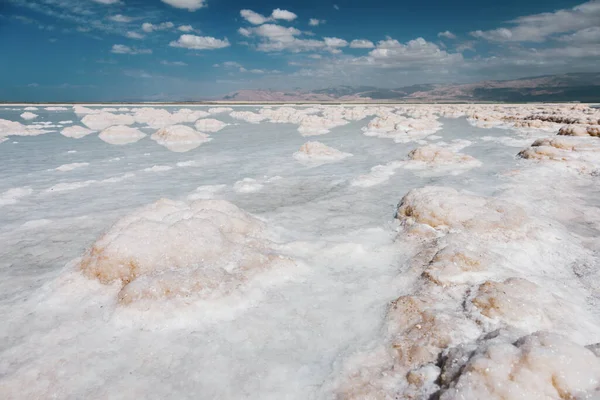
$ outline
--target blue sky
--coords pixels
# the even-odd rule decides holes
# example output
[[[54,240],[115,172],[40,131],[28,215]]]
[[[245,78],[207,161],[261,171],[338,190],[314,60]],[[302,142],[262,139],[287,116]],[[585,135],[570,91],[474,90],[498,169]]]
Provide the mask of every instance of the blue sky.
[[[3,0],[0,8],[0,101],[73,101],[190,100],[216,97],[241,89],[313,89],[341,85],[364,85],[390,88],[419,83],[471,82],[486,79],[503,79],[556,73],[597,71],[600,59],[600,1],[510,0],[488,2],[471,0],[369,1],[347,0],[286,0],[272,1],[230,0]]]

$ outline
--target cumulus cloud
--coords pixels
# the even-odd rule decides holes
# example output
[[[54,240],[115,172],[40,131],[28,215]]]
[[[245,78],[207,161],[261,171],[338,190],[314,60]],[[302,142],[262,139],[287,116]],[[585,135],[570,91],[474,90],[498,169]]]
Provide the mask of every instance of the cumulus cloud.
[[[204,37],[188,34],[184,34],[176,41],[172,41],[170,44],[171,47],[176,47],[192,49],[197,50],[211,50],[229,47],[230,43],[227,38],[222,39],[218,39],[213,37],[203,36]]]
[[[112,22],[127,23],[133,21],[133,18],[120,14],[116,14],[109,17],[109,20],[114,21]]]
[[[559,41],[577,44],[595,44],[600,43],[600,26],[596,26],[577,31],[571,34],[562,36],[558,38]]]
[[[456,39],[456,35],[449,31],[445,31],[443,32],[439,32],[437,36],[441,38],[454,39]]]
[[[464,57],[459,53],[449,53],[441,49],[435,44],[427,41],[422,38],[418,38],[410,41],[405,44],[389,37],[388,39],[378,42],[376,48],[370,51],[367,56],[355,58],[349,61],[351,64],[360,65],[365,65],[383,68],[402,68],[406,69],[417,68],[421,68],[425,66],[435,66],[455,64],[462,62]]]
[[[325,41],[321,40],[298,38],[302,35],[301,31],[293,27],[286,27],[275,24],[265,24],[260,26],[251,28],[241,28],[237,31],[244,36],[248,37],[255,36],[261,40],[256,46],[257,50],[265,52],[280,51],[288,50],[286,51],[296,52],[320,50],[326,49],[335,51],[337,46],[328,46]],[[340,46],[345,40],[334,38],[330,38],[330,44]]]
[[[368,49],[376,47],[372,41],[361,39],[356,39],[351,42],[350,45],[351,48]]]
[[[274,19],[277,19],[289,21],[295,20],[298,16],[294,13],[286,10],[278,9],[280,8],[273,10],[271,17]]]
[[[151,33],[155,31],[161,31],[170,29],[174,28],[174,24],[172,22],[168,21],[169,22],[164,22],[159,24],[145,23],[142,24],[142,30],[147,33]]]
[[[280,9],[273,10],[271,16],[267,17],[263,15],[248,9],[244,9],[240,11],[240,16],[248,22],[254,25],[260,25],[277,20],[281,20],[292,21],[297,18],[297,15],[289,11]]]
[[[186,9],[191,12],[195,11],[201,8],[205,7],[205,0],[160,0],[163,2],[173,7],[181,9]]]
[[[600,1],[593,0],[568,9],[564,9],[553,12],[549,12],[520,17],[514,20],[507,22],[512,26],[509,28],[503,27],[486,31],[479,30],[471,32],[472,36],[495,42],[543,42],[551,36],[555,34],[571,32],[598,26],[598,22],[600,19]]]
[[[321,20],[313,18],[309,19],[309,25],[312,26],[317,26],[325,23],[326,22],[325,20]]]
[[[131,39],[143,39],[145,36],[137,32],[132,31],[128,31],[125,36]]]
[[[183,25],[178,27],[178,30],[184,32],[192,32],[196,30],[190,25]]]
[[[152,54],[152,50],[150,49],[140,49],[120,44],[116,44],[112,46],[111,52],[115,54],[128,54],[133,55],[148,54]]]

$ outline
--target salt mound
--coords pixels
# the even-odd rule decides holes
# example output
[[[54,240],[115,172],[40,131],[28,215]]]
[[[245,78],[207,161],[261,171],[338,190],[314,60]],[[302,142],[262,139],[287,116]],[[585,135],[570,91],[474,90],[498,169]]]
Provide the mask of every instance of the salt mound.
[[[400,202],[396,217],[409,226],[417,224],[425,225],[439,231],[458,230],[467,230],[480,233],[491,233],[495,231],[509,231],[519,228],[524,222],[526,217],[524,211],[518,207],[493,198],[488,198],[461,193],[452,188],[430,186],[411,190]]]
[[[125,126],[113,126],[106,129],[100,133],[99,138],[104,141],[110,144],[117,145],[123,145],[127,144],[134,143],[145,137],[146,135],[137,129]]]
[[[95,114],[101,112],[98,110],[91,109],[89,108],[84,106],[76,105],[72,107],[74,108],[73,109],[74,113],[78,115],[82,115]]]
[[[119,283],[122,287],[117,297],[121,304],[128,304],[147,299],[153,299],[197,296],[202,298],[223,296],[233,291],[262,272],[291,261],[275,253],[274,246],[265,236],[265,224],[227,201],[211,200],[201,200],[189,203],[163,199],[139,210],[117,222],[108,232],[97,241],[81,261],[81,269],[84,274],[105,284]]]
[[[74,126],[65,127],[61,132],[62,136],[78,139],[86,136],[89,134],[93,133],[95,131],[76,125],[72,125]]]
[[[207,132],[217,132],[224,128],[227,124],[221,121],[214,119],[201,119],[195,122],[195,128],[200,131]]]
[[[558,136],[554,137],[536,140],[530,147],[521,151],[518,155],[522,158],[527,159],[569,162],[577,167],[586,168],[586,163],[597,164],[600,153],[600,143],[595,139],[583,136]]]
[[[84,167],[89,165],[89,163],[72,163],[70,164],[65,164],[60,166],[56,168],[57,171],[64,172],[70,171],[79,168]]]
[[[593,136],[600,137],[600,125],[566,125],[560,129],[558,135],[571,136]]]
[[[183,125],[175,125],[160,129],[151,136],[151,139],[156,141],[159,144],[174,152],[186,152],[198,147],[202,144],[211,140],[209,136],[203,133],[197,131],[190,127]]]
[[[450,381],[450,388],[441,394],[440,400],[463,399],[515,400],[520,399],[575,399],[592,398],[597,391],[600,380],[600,360],[589,350],[572,342],[565,337],[544,332],[538,332],[520,339],[514,343],[497,343],[483,345],[471,354],[460,356],[469,360],[465,363],[459,358],[447,361],[449,372],[452,368],[456,373],[442,373],[442,377]]]
[[[89,128],[93,130],[102,130],[112,126],[121,125],[131,125],[135,123],[135,119],[131,115],[123,114],[114,114],[106,112],[102,112],[94,114],[89,114],[84,116],[81,122]]]
[[[227,113],[233,111],[233,108],[225,107],[213,107],[215,108],[210,108],[208,109],[208,113],[213,114]]]
[[[157,129],[183,123],[192,123],[199,119],[211,115],[205,111],[199,110],[181,109],[172,114],[168,111],[164,109],[157,109],[153,108],[143,107],[135,109],[134,116],[135,121],[140,124],[145,124],[152,128]]]
[[[434,117],[425,117],[421,119],[409,118],[396,114],[385,113],[385,115],[377,117],[370,121],[367,126],[362,129],[365,136],[368,136],[393,139],[397,143],[406,143],[424,138],[440,130],[442,126]]]
[[[26,120],[30,120],[34,119],[38,117],[38,115],[30,112],[25,112],[20,115],[21,117],[22,118]]]
[[[250,123],[257,124],[268,118],[264,115],[263,115],[247,111],[234,111],[230,113],[231,117],[236,119],[243,120]]]
[[[329,147],[322,143],[318,142],[307,142],[300,147],[299,151],[294,153],[293,158],[304,164],[313,166],[336,162],[353,156],[351,153],[345,153],[333,148]]]
[[[220,184],[222,185],[206,185],[198,187],[193,193],[187,196],[187,200],[198,200],[202,199],[205,200],[209,199],[213,199],[217,193],[225,189],[226,185]]]
[[[24,111],[36,111],[39,109],[36,107],[28,106],[30,107],[26,107],[25,106]]]
[[[1,194],[0,195],[0,206],[16,204],[18,200],[24,197],[31,195],[34,190],[29,187],[23,187],[17,188],[10,189]]]
[[[24,125],[18,122],[8,120],[0,119],[0,138],[13,135],[18,136],[33,136],[46,133],[51,132],[50,130],[42,129],[46,127],[42,126]]]
[[[307,115],[302,117],[298,131],[304,136],[312,136],[325,134],[329,133],[332,128],[348,124],[349,122],[339,117],[330,118],[313,115]]]
[[[50,111],[68,111],[68,108],[64,107],[46,107],[45,110]]]

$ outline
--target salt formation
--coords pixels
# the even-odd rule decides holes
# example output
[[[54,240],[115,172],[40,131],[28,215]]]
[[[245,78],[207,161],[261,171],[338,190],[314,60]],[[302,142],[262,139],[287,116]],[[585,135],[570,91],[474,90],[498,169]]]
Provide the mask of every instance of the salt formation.
[[[549,138],[541,139],[534,142],[529,148],[522,150],[519,154],[520,158],[543,161],[555,161],[562,162],[568,167],[573,167],[582,172],[593,172],[600,161],[600,143],[594,138],[575,136],[557,136]]]
[[[68,111],[68,108],[64,107],[56,106],[52,106],[44,108],[46,109],[44,110],[48,111]]]
[[[227,124],[221,121],[214,119],[201,119],[195,122],[195,127],[196,129],[203,132],[217,132],[224,128]]]
[[[108,285],[117,282],[121,287],[118,297],[119,303],[125,305],[146,300],[170,298],[212,298],[224,296],[241,287],[264,271],[281,266],[290,265],[291,261],[276,253],[275,246],[266,236],[266,226],[259,220],[226,201],[212,200],[201,200],[189,203],[163,199],[139,210],[117,222],[108,232],[97,241],[81,261],[81,270],[87,276]]]
[[[232,109],[234,108],[226,107],[216,107],[212,108],[209,108],[208,111],[209,114],[213,114],[228,113],[234,110]]]
[[[558,134],[568,136],[596,136],[596,137],[600,136],[600,125],[566,125],[559,130]]]
[[[333,148],[329,147],[322,143],[318,142],[307,142],[300,147],[299,151],[294,153],[293,158],[306,165],[316,166],[328,163],[333,163],[352,156],[350,153],[345,153]]]
[[[320,135],[325,134],[330,132],[330,129],[347,124],[349,122],[339,118],[333,118],[333,119],[311,115],[309,115],[302,119],[298,131],[304,136],[309,136]]]
[[[203,144],[211,140],[206,134],[197,131],[190,127],[183,125],[175,125],[160,129],[151,136],[151,139],[156,141],[159,144],[174,152],[186,152],[198,147]]]
[[[519,206],[494,198],[475,196],[444,187],[426,187],[410,191],[399,204],[397,214],[403,239],[418,244],[419,248],[403,273],[406,278],[416,277],[413,292],[400,296],[388,307],[382,341],[366,352],[359,352],[346,361],[342,378],[334,381],[333,387],[339,398],[435,398],[448,399],[465,398],[508,399],[587,398],[600,387],[600,360],[580,343],[571,342],[575,338],[584,342],[589,339],[579,333],[597,330],[583,304],[569,296],[569,289],[551,291],[525,278],[520,274],[548,280],[532,272],[550,265],[561,265],[566,260],[556,260],[554,231],[532,219]],[[561,337],[558,333],[570,335],[571,340]]]
[[[441,129],[441,124],[434,118],[423,118],[421,119],[409,118],[396,114],[388,114],[384,116],[375,118],[363,129],[363,133],[367,136],[392,139],[397,143],[405,143],[421,139],[430,135]]]
[[[91,109],[87,107],[78,105],[74,105],[73,108],[73,112],[79,116],[79,115],[83,115],[94,114],[100,112],[99,110]]]
[[[266,116],[248,111],[234,111],[230,113],[230,117],[237,119],[245,121],[250,123],[257,124],[261,122],[267,118]]]
[[[0,206],[10,205],[18,203],[19,199],[31,195],[34,191],[29,187],[23,187],[17,188],[10,189],[1,194],[0,195]]]
[[[137,129],[125,126],[113,126],[102,131],[99,136],[100,139],[110,144],[117,145],[122,145],[134,143],[145,137],[146,135]]]
[[[143,107],[134,110],[133,117],[137,123],[146,125],[151,128],[158,129],[174,125],[185,123],[193,123],[200,118],[201,118],[211,115],[208,113],[201,110],[180,109],[174,113],[171,113],[164,109],[158,109]]]
[[[26,107],[25,106],[24,111],[37,111],[38,109],[37,107],[29,106],[30,107]]]
[[[126,114],[114,114],[106,112],[99,112],[101,113],[89,114],[82,118],[81,122],[89,128],[93,130],[103,130],[112,126],[121,125],[131,125],[135,123],[135,119],[131,116]]]
[[[463,367],[461,372],[456,365],[450,367],[450,362],[446,361],[449,367],[442,375],[451,385],[441,396],[440,400],[463,399],[516,399],[520,398],[535,399],[578,399],[590,398],[591,393],[597,392],[600,374],[600,359],[591,351],[574,343],[563,337],[547,333],[539,332],[522,338],[514,343],[502,342],[489,345],[484,344],[473,352],[466,353],[459,355],[469,361],[451,359]]]
[[[34,136],[50,132],[52,131],[48,130],[43,126],[35,127],[31,125],[24,125],[18,122],[8,120],[0,119],[0,139],[9,136]]]
[[[470,169],[481,166],[481,162],[471,156],[453,151],[451,151],[465,145],[459,143],[458,145],[445,147],[440,147],[440,145],[429,145],[418,148],[410,152],[408,156],[409,160],[406,164],[404,168],[416,170],[428,170],[429,172],[456,175],[463,173]]]
[[[30,120],[34,119],[38,117],[38,115],[30,112],[25,112],[20,115],[21,117],[22,118],[26,120]]]
[[[352,186],[361,187],[365,188],[377,185],[385,182],[389,180],[395,173],[397,169],[401,168],[405,165],[405,161],[393,161],[387,164],[374,166],[369,173],[359,176],[350,182]]]
[[[95,131],[76,125],[72,125],[74,126],[65,127],[61,132],[62,136],[78,139],[86,136],[94,132]]]
[[[89,163],[84,163],[86,162],[82,163],[77,163],[65,164],[58,167],[55,170],[62,172],[66,172],[71,171],[78,168],[84,167],[89,165]]]

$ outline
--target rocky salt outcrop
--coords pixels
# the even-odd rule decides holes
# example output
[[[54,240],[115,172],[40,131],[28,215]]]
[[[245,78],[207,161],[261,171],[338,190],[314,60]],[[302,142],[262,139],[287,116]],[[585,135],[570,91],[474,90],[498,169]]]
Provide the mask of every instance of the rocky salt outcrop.
[[[190,127],[183,125],[175,125],[160,129],[151,136],[152,140],[174,152],[186,152],[196,148],[203,144],[211,140],[209,136]]]
[[[219,298],[237,290],[262,273],[271,269],[294,265],[291,260],[277,253],[276,245],[268,239],[266,224],[227,201],[213,200],[200,200],[189,203],[164,199],[137,211],[119,221],[95,243],[81,261],[80,268],[84,275],[107,285],[119,284],[121,288],[118,294],[118,302],[123,305],[147,301],[163,301],[167,299],[196,299]]]

